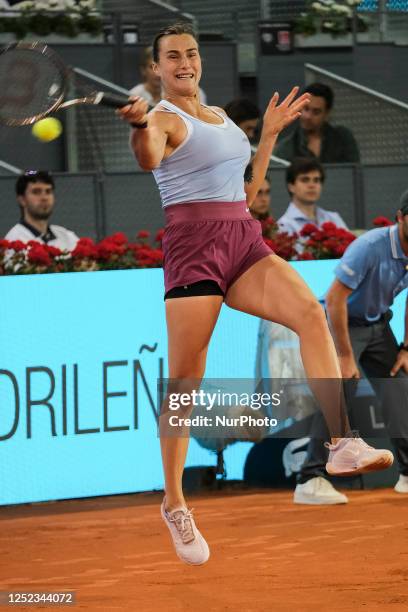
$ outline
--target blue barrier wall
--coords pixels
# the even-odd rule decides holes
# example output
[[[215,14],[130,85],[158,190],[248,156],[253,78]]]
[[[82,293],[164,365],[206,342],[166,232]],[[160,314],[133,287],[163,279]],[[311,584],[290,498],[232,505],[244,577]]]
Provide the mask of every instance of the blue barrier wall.
[[[162,270],[130,270],[109,272],[3,277],[0,281],[0,504],[9,504],[140,491],[162,488],[163,483],[155,418],[157,409],[156,380],[160,374],[166,376],[166,342]],[[247,378],[253,376],[259,320],[224,307],[210,346],[206,376],[210,378]],[[317,295],[321,296],[332,280],[333,261],[293,263]],[[228,478],[241,478],[244,463],[251,443],[237,443],[224,451]],[[215,456],[192,440],[186,465],[215,465]],[[402,338],[403,296],[398,296],[393,324],[398,339]]]

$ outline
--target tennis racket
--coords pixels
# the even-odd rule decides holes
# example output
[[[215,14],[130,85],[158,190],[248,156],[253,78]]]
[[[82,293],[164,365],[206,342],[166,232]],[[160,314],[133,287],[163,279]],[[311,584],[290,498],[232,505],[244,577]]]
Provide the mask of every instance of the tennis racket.
[[[41,42],[25,43],[18,42],[9,45],[0,51],[0,123],[9,126],[20,126],[32,124],[39,120],[60,109],[80,104],[91,105],[102,105],[113,108],[121,108],[130,102],[127,96],[99,91],[90,93],[83,97],[67,100],[72,75],[72,71],[50,47]]]

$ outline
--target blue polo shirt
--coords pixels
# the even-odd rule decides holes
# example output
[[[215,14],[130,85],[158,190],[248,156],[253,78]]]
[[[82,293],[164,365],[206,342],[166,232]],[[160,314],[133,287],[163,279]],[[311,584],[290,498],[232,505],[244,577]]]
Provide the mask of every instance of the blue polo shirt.
[[[348,299],[348,310],[349,322],[375,322],[388,311],[396,296],[408,286],[408,257],[403,253],[398,234],[398,225],[381,228],[371,230],[358,238],[350,244],[334,271],[337,279],[353,291]]]

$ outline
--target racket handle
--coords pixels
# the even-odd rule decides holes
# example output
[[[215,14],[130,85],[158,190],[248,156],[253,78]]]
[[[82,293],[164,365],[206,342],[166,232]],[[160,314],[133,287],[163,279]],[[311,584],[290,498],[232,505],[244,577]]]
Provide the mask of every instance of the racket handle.
[[[120,108],[126,106],[129,102],[129,97],[125,95],[115,94],[102,93],[100,99],[97,104],[99,104],[113,108]]]

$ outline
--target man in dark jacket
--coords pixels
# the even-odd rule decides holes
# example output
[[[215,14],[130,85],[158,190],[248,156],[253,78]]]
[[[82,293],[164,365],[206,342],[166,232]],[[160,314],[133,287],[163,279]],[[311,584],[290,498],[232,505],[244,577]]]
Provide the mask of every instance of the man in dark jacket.
[[[297,157],[315,157],[322,163],[356,163],[360,161],[360,156],[358,146],[351,131],[343,126],[333,126],[328,121],[333,104],[334,94],[330,87],[324,84],[315,83],[305,87],[304,92],[310,93],[310,103],[303,110],[296,128],[291,134],[279,142],[274,154],[278,157],[290,161]]]

